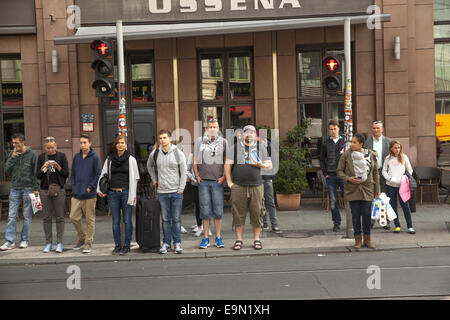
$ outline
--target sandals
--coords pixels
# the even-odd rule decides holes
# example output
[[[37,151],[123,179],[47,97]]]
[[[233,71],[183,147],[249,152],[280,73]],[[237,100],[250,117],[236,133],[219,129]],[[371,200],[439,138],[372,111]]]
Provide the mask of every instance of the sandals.
[[[241,250],[243,243],[241,240],[236,240],[234,246],[233,245],[233,250],[237,251],[240,250]]]
[[[241,249],[243,245],[243,241],[240,240],[236,240],[234,245],[232,249],[236,251],[241,250]],[[262,243],[260,240],[255,240],[254,242],[254,246],[253,246],[255,250],[261,250],[263,248]]]

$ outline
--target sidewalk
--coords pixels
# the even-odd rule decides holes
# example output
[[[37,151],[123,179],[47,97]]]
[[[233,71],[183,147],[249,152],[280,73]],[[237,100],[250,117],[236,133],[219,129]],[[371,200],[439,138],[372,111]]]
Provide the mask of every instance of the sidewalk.
[[[238,252],[232,249],[235,239],[234,233],[231,229],[232,216],[230,208],[226,206],[222,225],[225,248],[218,249],[214,245],[215,231],[210,239],[211,245],[207,250],[198,249],[201,239],[194,236],[190,227],[195,224],[195,218],[192,212],[182,213],[182,224],[188,230],[188,234],[182,234],[183,254],[178,255],[172,252],[162,255],[155,253],[142,253],[136,243],[132,243],[131,253],[125,256],[113,256],[110,251],[114,248],[112,234],[111,217],[105,216],[98,216],[96,220],[96,229],[93,249],[90,254],[82,254],[81,251],[72,249],[77,240],[76,231],[67,216],[66,220],[64,242],[64,251],[61,255],[55,253],[56,244],[54,244],[53,252],[46,254],[42,252],[45,242],[41,215],[34,216],[31,229],[30,246],[26,249],[19,249],[20,233],[22,226],[22,221],[18,222],[17,228],[16,249],[5,252],[0,252],[0,265],[46,264],[119,261],[189,259],[229,257],[238,256],[269,255],[280,255],[306,253],[312,253],[323,254],[337,252],[372,251],[381,251],[410,248],[450,246],[450,204],[439,204],[417,205],[417,212],[413,214],[413,224],[417,234],[411,235],[407,232],[405,220],[400,208],[400,221],[403,231],[399,234],[393,234],[393,228],[389,231],[384,230],[377,223],[372,231],[372,239],[377,246],[376,250],[366,249],[357,250],[353,248],[354,239],[346,239],[345,220],[345,210],[341,210],[342,221],[341,231],[336,233],[332,231],[331,214],[320,208],[320,199],[306,199],[298,211],[278,211],[278,218],[283,234],[276,234],[270,231],[264,231],[261,236],[263,250],[254,250],[251,228],[247,219],[243,248]],[[0,224],[0,242],[4,244],[4,234],[6,227],[6,219],[1,219]],[[54,243],[56,238],[56,228],[54,224]]]

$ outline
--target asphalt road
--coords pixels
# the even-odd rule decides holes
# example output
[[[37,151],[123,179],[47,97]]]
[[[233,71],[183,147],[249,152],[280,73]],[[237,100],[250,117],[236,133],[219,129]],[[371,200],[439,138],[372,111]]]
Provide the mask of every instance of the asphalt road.
[[[386,251],[388,252],[369,252],[316,255],[309,254],[281,256],[243,257],[210,259],[188,259],[184,260],[104,263],[85,263],[73,266],[71,273],[66,273],[70,265],[42,265],[8,266],[0,268],[0,300],[19,299],[96,299],[205,300],[233,300],[237,299],[256,300],[266,299],[277,300],[304,299],[341,299],[424,298],[441,299],[450,296],[450,247]],[[79,273],[80,281],[75,278]]]

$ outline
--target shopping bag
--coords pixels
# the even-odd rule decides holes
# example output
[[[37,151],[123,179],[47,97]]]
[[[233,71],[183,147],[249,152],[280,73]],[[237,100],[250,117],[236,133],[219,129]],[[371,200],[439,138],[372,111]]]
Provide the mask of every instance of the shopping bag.
[[[411,194],[409,180],[407,176],[403,174],[399,190],[399,194],[401,198],[405,203],[411,198]]]
[[[32,206],[33,214],[35,214],[40,211],[42,210],[42,205],[41,200],[39,195],[35,196],[34,193],[30,193],[29,196],[30,197]]]

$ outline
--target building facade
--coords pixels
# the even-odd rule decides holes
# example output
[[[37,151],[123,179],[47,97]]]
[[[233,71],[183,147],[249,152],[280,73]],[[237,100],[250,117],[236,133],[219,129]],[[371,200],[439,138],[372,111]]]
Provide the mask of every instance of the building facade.
[[[308,134],[313,144],[313,152],[327,135],[327,121],[332,118],[344,121],[344,94],[328,95],[324,87],[322,61],[327,56],[344,57],[344,26],[334,22],[336,18],[366,16],[365,20],[351,25],[352,92],[354,132],[369,133],[373,120],[384,120],[386,136],[400,140],[413,165],[436,166],[436,113],[438,101],[448,101],[450,45],[445,17],[450,21],[450,1],[443,0],[307,1],[245,1],[188,1],[180,6],[181,1],[129,1],[131,9],[120,8],[121,1],[17,0],[10,4],[1,3],[0,14],[12,19],[0,19],[0,30],[2,149],[0,174],[4,180],[4,162],[8,152],[12,133],[23,130],[29,146],[37,150],[42,149],[42,139],[50,135],[56,137],[59,149],[70,159],[79,151],[78,140],[84,129],[92,135],[94,148],[102,157],[106,155],[117,131],[118,97],[99,99],[92,88],[95,73],[91,67],[94,57],[89,41],[114,27],[114,19],[121,18],[128,29],[124,35],[129,147],[143,165],[160,129],[186,128],[194,137],[194,120],[205,122],[208,117],[218,118],[222,129],[241,127],[248,123],[279,128],[282,137],[306,117],[312,118],[312,125]],[[368,5],[376,5],[388,21],[381,21],[378,28],[369,28],[366,13]],[[164,33],[165,26],[186,23],[185,19],[197,26],[194,33]],[[262,21],[260,26],[249,25],[248,29],[231,27],[233,22],[252,21]],[[276,15],[280,20],[293,19],[293,24],[281,30],[273,20]],[[217,33],[202,22],[224,23]],[[435,47],[440,53],[436,63],[441,81],[435,81]],[[434,40],[435,28],[447,32],[445,37]],[[220,4],[224,8],[219,14],[207,15]],[[434,1],[440,9],[440,18],[435,18]],[[440,88],[444,82],[444,91],[435,96],[435,85]],[[150,6],[144,15],[139,9],[142,5]],[[395,37],[400,39],[396,57]],[[81,22],[75,14],[78,7],[81,14]],[[79,28],[70,28],[78,22]]]

